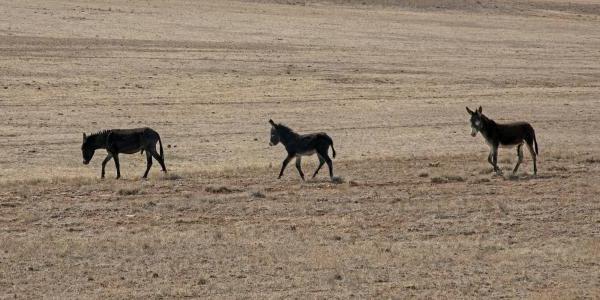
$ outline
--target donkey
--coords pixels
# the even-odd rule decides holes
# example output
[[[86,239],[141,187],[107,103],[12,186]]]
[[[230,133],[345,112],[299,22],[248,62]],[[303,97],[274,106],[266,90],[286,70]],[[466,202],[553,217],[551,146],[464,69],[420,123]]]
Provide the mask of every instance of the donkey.
[[[503,147],[510,148],[516,146],[517,150],[518,160],[513,170],[513,174],[516,173],[523,159],[523,154],[522,147],[525,142],[533,159],[533,169],[534,175],[537,174],[536,157],[538,154],[538,146],[533,127],[529,123],[523,122],[519,122],[504,124],[499,124],[482,114],[482,107],[480,106],[475,112],[467,107],[465,108],[471,116],[470,122],[472,130],[471,134],[474,138],[478,132],[481,132],[490,148],[490,152],[488,156],[488,162],[493,166],[494,170],[498,175],[503,173],[497,165],[497,161],[498,147]]]
[[[121,178],[120,172],[119,153],[131,154],[146,151],[147,165],[143,178],[147,178],[148,173],[152,165],[152,156],[160,163],[163,172],[167,172],[164,162],[164,156],[162,143],[159,134],[151,128],[145,127],[146,128],[126,129],[114,129],[101,131],[88,136],[83,132],[83,143],[81,148],[83,157],[83,164],[88,165],[97,149],[106,149],[108,154],[102,163],[101,179],[105,177],[105,166],[107,162],[114,158],[116,169],[117,179]],[[157,141],[160,146],[160,155],[156,150]]]
[[[295,132],[287,126],[280,124],[276,124],[271,118],[269,122],[272,126],[271,130],[270,145],[274,146],[281,142],[285,147],[288,154],[284,160],[282,166],[278,179],[282,177],[284,171],[288,163],[295,157],[296,159],[296,167],[303,181],[306,180],[301,168],[301,156],[310,156],[316,152],[320,162],[318,167],[311,178],[314,178],[325,163],[328,165],[330,178],[333,180],[333,164],[331,159],[328,154],[329,147],[331,147],[334,159],[336,154],[331,137],[322,132],[301,135]]]

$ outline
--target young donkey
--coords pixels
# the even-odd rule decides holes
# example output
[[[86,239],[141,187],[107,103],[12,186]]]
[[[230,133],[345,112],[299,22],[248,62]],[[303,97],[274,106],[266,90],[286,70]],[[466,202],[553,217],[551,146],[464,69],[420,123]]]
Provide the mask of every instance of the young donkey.
[[[490,152],[488,157],[488,161],[493,167],[495,172],[501,175],[501,171],[497,164],[498,147],[517,147],[518,160],[513,170],[513,174],[516,172],[523,159],[523,155],[522,146],[525,141],[531,154],[533,162],[533,173],[537,174],[536,157],[538,153],[538,146],[533,128],[529,123],[523,122],[518,122],[506,124],[499,124],[482,114],[482,107],[480,106],[475,112],[466,107],[466,109],[471,116],[470,120],[472,129],[471,135],[475,137],[477,132],[481,132],[490,148]],[[534,150],[535,143],[535,152]]]
[[[301,169],[301,156],[308,156],[317,153],[320,162],[318,167],[311,178],[314,178],[324,163],[328,164],[330,178],[333,179],[333,168],[332,161],[328,155],[328,150],[331,146],[333,157],[335,158],[336,154],[331,137],[324,132],[301,135],[295,132],[287,126],[281,124],[277,124],[272,120],[268,120],[272,127],[271,129],[270,146],[276,145],[280,142],[284,145],[288,153],[287,157],[284,159],[278,179],[282,177],[284,170],[289,162],[295,157],[296,159],[296,167],[302,179],[306,180]]]
[[[95,150],[100,149],[106,149],[108,154],[102,163],[101,179],[105,177],[105,166],[107,162],[114,158],[118,180],[120,177],[120,166],[118,157],[119,153],[131,154],[146,151],[147,165],[143,178],[146,178],[152,165],[152,156],[158,161],[162,168],[163,172],[167,172],[164,162],[164,156],[162,143],[159,134],[152,129],[147,128],[125,129],[116,129],[106,130],[86,136],[83,132],[83,143],[81,148],[83,157],[83,163],[87,165],[93,157]],[[160,155],[156,150],[157,141],[160,146]]]

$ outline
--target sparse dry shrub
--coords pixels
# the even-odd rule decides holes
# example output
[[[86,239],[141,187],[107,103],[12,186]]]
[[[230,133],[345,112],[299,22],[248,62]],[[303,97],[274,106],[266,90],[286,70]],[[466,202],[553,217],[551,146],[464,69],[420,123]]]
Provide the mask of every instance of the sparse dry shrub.
[[[551,171],[557,171],[564,172],[568,171],[568,168],[567,168],[563,166],[551,166],[547,169]]]
[[[165,180],[180,180],[184,177],[176,173],[168,173],[162,178]]]
[[[478,178],[473,181],[474,184],[486,183],[492,181],[488,178]]]
[[[241,191],[239,189],[231,188],[224,186],[209,186],[205,188],[206,193],[207,192],[217,194],[227,194],[237,192]]]
[[[425,178],[429,176],[429,173],[426,171],[421,171],[418,173],[418,177]]]
[[[251,191],[251,196],[255,198],[266,198],[266,195],[263,193],[259,191],[253,191],[252,193]]]
[[[436,176],[431,178],[431,182],[434,183],[441,183],[460,182],[464,182],[465,180],[462,176],[456,175],[442,175],[440,176]]]
[[[132,195],[136,195],[140,193],[141,192],[141,188],[139,187],[124,187],[126,188],[121,188],[116,192],[120,195],[125,196]]]

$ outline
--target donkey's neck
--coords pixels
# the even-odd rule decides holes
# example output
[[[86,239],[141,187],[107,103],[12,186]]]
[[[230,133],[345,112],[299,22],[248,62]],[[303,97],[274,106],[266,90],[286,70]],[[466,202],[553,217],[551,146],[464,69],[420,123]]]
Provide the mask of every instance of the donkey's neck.
[[[91,141],[90,145],[95,149],[93,150],[100,149],[105,149],[106,147],[107,138],[111,131],[110,130],[106,130],[95,134],[90,135],[87,139]]]
[[[284,128],[280,129],[278,133],[279,133],[280,140],[282,144],[287,145],[294,142],[294,141],[298,140],[299,136],[299,134],[288,128],[282,129]]]
[[[495,121],[486,117],[484,117],[480,120],[482,120],[482,127],[481,132],[484,137],[488,140],[492,139],[494,138],[497,125]]]

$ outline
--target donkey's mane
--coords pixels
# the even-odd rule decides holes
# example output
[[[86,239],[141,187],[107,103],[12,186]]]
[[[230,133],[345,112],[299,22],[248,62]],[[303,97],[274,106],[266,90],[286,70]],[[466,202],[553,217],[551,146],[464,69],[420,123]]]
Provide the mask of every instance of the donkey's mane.
[[[482,114],[481,113],[480,117],[486,125],[496,125],[497,123],[493,120],[487,117],[486,115]]]
[[[300,135],[287,126],[281,123],[277,125],[277,129],[281,135],[290,136],[295,136]]]
[[[95,133],[90,134],[88,137],[88,138],[90,137],[94,137],[106,134],[112,131],[113,130],[107,129],[109,130],[102,130]]]

